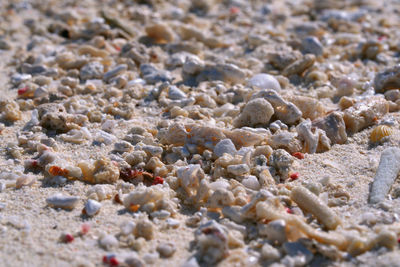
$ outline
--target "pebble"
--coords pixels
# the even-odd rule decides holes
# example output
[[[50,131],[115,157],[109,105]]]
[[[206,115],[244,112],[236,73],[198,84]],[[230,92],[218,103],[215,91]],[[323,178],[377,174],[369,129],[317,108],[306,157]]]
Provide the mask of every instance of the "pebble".
[[[391,147],[384,150],[381,154],[379,165],[375,175],[374,181],[373,181],[369,197],[369,203],[376,204],[384,201],[386,197],[400,170],[400,149],[396,147]]]
[[[246,187],[253,190],[259,190],[260,188],[260,183],[258,181],[257,177],[252,175],[248,175],[250,176],[246,176],[242,181],[242,184]]]
[[[128,65],[122,64],[120,65],[119,65],[105,73],[104,74],[103,76],[103,80],[107,82],[112,78],[116,76],[121,74],[127,70],[127,66]]]
[[[307,249],[302,243],[298,242],[287,242],[283,244],[283,250],[290,256],[294,256],[292,257],[298,256],[300,255],[305,257],[305,264],[308,264],[312,260],[314,256],[312,252]]]
[[[48,205],[53,207],[55,208],[59,208],[69,210],[73,210],[78,203],[79,199],[79,197],[75,196],[67,196],[63,195],[60,193],[58,193],[47,198],[46,201]]]
[[[169,82],[173,79],[168,71],[160,70],[156,69],[153,65],[149,64],[142,64],[140,67],[140,71],[143,79],[149,84],[155,84],[159,82]]]
[[[118,247],[119,243],[117,239],[114,235],[106,234],[108,235],[105,235],[99,239],[99,244],[103,249],[107,250],[111,250],[113,248]]]
[[[227,167],[227,171],[232,174],[236,176],[240,176],[249,173],[250,169],[248,165],[246,164],[238,164],[236,165],[230,165]]]
[[[274,247],[267,243],[263,245],[261,249],[261,258],[264,260],[269,260],[273,261],[278,260],[281,256],[281,254],[278,249],[274,248]]]
[[[149,240],[153,239],[154,235],[154,227],[153,223],[147,220],[142,220],[138,222],[137,222],[135,230],[135,236],[138,237],[143,237],[147,240]]]
[[[258,88],[262,90],[265,89],[271,89],[276,91],[280,91],[281,89],[281,87],[279,83],[274,76],[268,74],[262,73],[254,75],[252,78],[250,78],[247,83],[251,88],[253,86]]]
[[[84,210],[86,215],[90,216],[90,217],[95,215],[98,214],[102,205],[101,203],[95,200],[91,199],[90,199],[85,203]]]
[[[121,234],[126,236],[132,234],[136,226],[136,224],[132,221],[127,221],[129,222],[125,222],[120,225],[120,230]]]
[[[95,61],[92,61],[83,66],[80,70],[80,78],[83,80],[102,79],[104,70],[104,66],[99,62]]]
[[[174,244],[170,243],[161,243],[163,244],[159,244],[156,249],[158,253],[159,253],[161,257],[165,258],[169,258],[170,257],[176,252],[176,248]]]
[[[186,94],[180,90],[180,89],[175,86],[170,86],[168,90],[168,97],[172,100],[180,100],[186,98],[187,98]]]
[[[138,258],[133,256],[130,256],[126,258],[124,262],[128,267],[141,267],[146,265],[143,262],[143,261]]]
[[[174,219],[172,218],[168,218],[167,220],[166,218],[166,223],[168,227],[176,229],[177,228],[181,225],[180,224],[179,220]]]
[[[217,158],[221,157],[224,153],[227,153],[233,156],[237,153],[237,151],[234,144],[233,143],[230,139],[223,139],[216,144],[214,148],[214,153]]]
[[[287,241],[286,232],[286,222],[283,220],[275,220],[270,222],[266,225],[262,225],[262,226],[259,230],[260,234],[267,237],[267,239],[274,243],[281,244],[282,244]]]
[[[312,36],[308,36],[302,40],[301,49],[304,54],[311,53],[309,54],[313,54],[316,56],[321,56],[323,53],[323,47],[319,40],[316,37]]]

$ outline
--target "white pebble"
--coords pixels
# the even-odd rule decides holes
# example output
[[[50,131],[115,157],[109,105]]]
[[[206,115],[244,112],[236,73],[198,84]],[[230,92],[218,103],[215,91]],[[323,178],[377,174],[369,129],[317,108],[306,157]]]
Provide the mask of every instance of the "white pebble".
[[[253,176],[254,175],[251,175],[247,176],[242,180],[242,184],[246,187],[253,190],[258,190],[260,189],[260,185],[258,180],[257,177]]]
[[[132,234],[136,226],[137,225],[133,222],[131,221],[127,221],[129,222],[122,223],[120,227],[121,234],[126,236],[127,235]]]
[[[180,89],[175,86],[170,86],[169,90],[168,91],[168,95],[169,99],[176,100],[178,100],[183,99],[187,97],[185,93],[180,90]]]
[[[95,200],[91,199],[89,199],[86,203],[84,208],[85,212],[88,216],[92,216],[96,214],[100,211],[101,205],[102,207],[101,203]]]
[[[271,89],[276,91],[280,91],[281,89],[281,87],[279,83],[273,76],[268,74],[261,73],[255,75],[251,78],[248,81],[248,86],[254,86],[260,88],[261,90],[266,89]]]
[[[173,228],[175,229],[179,227],[180,223],[178,220],[170,218],[169,217],[166,221],[166,223],[168,226],[169,227]]]
[[[99,240],[99,244],[102,248],[106,250],[110,250],[111,248],[119,246],[118,245],[118,241],[115,236],[111,235],[105,235]]]
[[[161,257],[168,258],[172,256],[176,251],[176,248],[174,244],[170,243],[162,243],[164,244],[159,244],[156,249],[159,253]]]

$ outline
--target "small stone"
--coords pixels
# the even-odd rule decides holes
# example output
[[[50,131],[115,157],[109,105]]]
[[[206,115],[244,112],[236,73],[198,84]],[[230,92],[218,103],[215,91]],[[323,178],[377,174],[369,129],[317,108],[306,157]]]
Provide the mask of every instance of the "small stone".
[[[158,245],[156,249],[159,253],[161,257],[168,258],[172,256],[176,251],[176,248],[174,244],[170,243],[164,243],[159,245]]]
[[[92,61],[85,65],[80,69],[80,77],[82,80],[101,79],[103,76],[104,69],[103,65],[99,62],[95,61]]]
[[[175,229],[179,227],[180,223],[178,220],[170,218],[169,217],[166,221],[167,226],[171,228]]]
[[[219,158],[220,157],[225,153],[227,153],[233,156],[237,153],[237,151],[234,144],[233,143],[230,139],[224,139],[220,141],[219,141],[214,148],[214,152],[215,156]]]
[[[180,89],[175,86],[170,86],[168,91],[168,95],[169,99],[174,100],[180,100],[186,98],[187,98],[186,94],[180,90]]]
[[[149,240],[153,239],[154,235],[154,227],[153,223],[147,220],[142,220],[137,223],[135,231],[135,236],[138,237],[143,237],[147,240]]]
[[[305,257],[306,263],[304,264],[308,264],[313,258],[313,253],[306,248],[302,243],[298,242],[287,242],[283,244],[283,248],[284,250],[288,255],[293,257],[298,256],[300,255]]]
[[[260,234],[267,237],[267,239],[273,242],[280,244],[284,243],[287,239],[286,238],[286,222],[283,220],[276,220],[269,222],[265,227],[261,228],[260,233]]]
[[[130,221],[123,223],[120,225],[120,230],[121,234],[126,236],[132,234],[136,226],[136,224],[134,222]]]
[[[172,80],[172,78],[169,72],[168,71],[160,70],[156,69],[153,65],[149,64],[142,64],[140,67],[140,71],[143,78],[148,84],[155,84],[159,82],[167,82]]]
[[[233,123],[235,127],[251,126],[250,127],[259,125],[263,125],[267,124],[274,113],[274,109],[270,103],[266,100],[262,98],[257,98],[248,102],[239,116],[239,117],[235,119]]]
[[[262,73],[254,75],[252,78],[250,78],[247,83],[251,88],[253,86],[258,88],[262,90],[265,89],[271,89],[276,91],[280,91],[281,89],[281,87],[278,81],[271,75],[263,73]]]
[[[47,204],[55,208],[59,208],[68,210],[72,210],[77,204],[79,199],[79,197],[73,196],[65,196],[60,193],[49,197],[46,200]]]
[[[101,203],[95,200],[89,199],[86,203],[84,208],[85,214],[89,216],[93,216],[97,214],[100,211],[101,205],[102,207]]]
[[[124,262],[125,262],[125,264],[129,267],[140,267],[145,266],[143,262],[143,260],[142,262],[139,258],[132,256],[130,256],[126,258]]]
[[[119,243],[115,236],[113,235],[105,235],[100,239],[99,240],[99,244],[103,249],[108,250],[112,249],[113,247],[117,247]]]
[[[269,244],[267,243],[263,245],[261,251],[261,258],[264,260],[269,260],[273,261],[278,260],[281,256],[280,251]]]
[[[116,66],[115,68],[110,70],[104,74],[103,79],[103,80],[107,82],[112,78],[116,76],[121,74],[127,70],[127,65],[123,64]]]
[[[249,173],[250,169],[247,164],[238,164],[234,165],[231,165],[227,167],[227,171],[232,174],[236,176],[240,176],[245,174],[248,173]]]
[[[313,54],[316,56],[321,56],[323,53],[323,47],[317,37],[311,36],[307,36],[309,37],[304,38],[301,45],[301,50],[303,53],[304,54],[309,54],[307,53]]]
[[[143,256],[143,260],[148,264],[154,264],[159,258],[159,253],[157,252],[153,252],[155,253],[147,253]]]
[[[259,190],[260,188],[260,184],[257,178],[258,177],[256,177],[252,175],[248,175],[250,176],[246,176],[242,181],[242,184],[246,187],[253,190]]]

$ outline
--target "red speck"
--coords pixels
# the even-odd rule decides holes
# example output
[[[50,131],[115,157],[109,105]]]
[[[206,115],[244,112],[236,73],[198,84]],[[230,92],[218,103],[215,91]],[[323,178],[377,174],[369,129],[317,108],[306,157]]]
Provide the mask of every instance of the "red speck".
[[[299,159],[304,159],[305,157],[303,153],[299,152],[295,152],[291,154],[293,155],[291,156],[293,156]]]
[[[73,235],[69,234],[66,234],[64,237],[64,239],[66,243],[70,243],[74,241],[74,239]]]
[[[286,210],[287,213],[292,214],[293,214],[293,213],[292,209],[291,209],[287,207]]]
[[[31,164],[33,168],[34,166],[34,168],[38,167],[38,161],[37,160],[33,160]]]
[[[121,51],[121,48],[119,46],[115,45],[113,45],[114,47],[117,51]]]
[[[18,95],[22,95],[26,93],[27,92],[29,88],[28,87],[25,87],[18,89]]]
[[[108,257],[107,256],[103,256],[102,262],[104,263],[108,263],[109,261]]]
[[[382,41],[387,38],[386,36],[382,35],[377,38],[379,39],[377,40]]]
[[[291,179],[293,180],[297,180],[299,177],[300,176],[298,172],[294,172],[296,173],[292,173],[290,176]]]
[[[232,6],[229,10],[231,15],[232,13],[234,15],[239,13],[240,11],[239,7],[235,6]]]
[[[162,177],[158,176],[157,175],[154,179],[153,183],[152,184],[152,185],[163,184],[164,183],[164,179]]]
[[[114,257],[109,260],[109,265],[112,266],[118,266],[119,264],[118,260]]]
[[[87,223],[83,223],[81,227],[81,232],[83,235],[88,233],[90,229],[90,225]]]
[[[397,242],[400,243],[400,238],[399,239],[398,237]]]

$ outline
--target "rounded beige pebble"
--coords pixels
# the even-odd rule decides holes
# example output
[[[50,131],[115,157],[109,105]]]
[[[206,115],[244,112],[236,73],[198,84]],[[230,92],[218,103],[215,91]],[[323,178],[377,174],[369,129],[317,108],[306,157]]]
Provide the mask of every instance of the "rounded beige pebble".
[[[156,250],[160,255],[161,257],[168,258],[172,256],[176,251],[176,248],[174,244],[170,243],[164,243],[159,245],[158,245]]]
[[[274,110],[271,104],[266,100],[262,98],[257,98],[248,102],[240,115],[234,122],[234,126],[237,127],[250,126],[254,126],[260,124],[267,124],[274,113]]]
[[[314,215],[320,223],[322,223],[327,229],[332,230],[336,229],[337,226],[341,223],[339,217],[315,195],[307,189],[301,186],[298,186],[292,189],[290,197],[301,209]]]
[[[135,236],[138,237],[143,237],[147,240],[149,240],[153,239],[154,235],[154,227],[152,223],[150,221],[146,220],[142,220],[137,223],[135,231]]]

